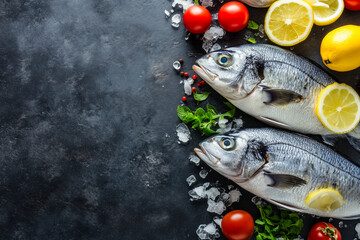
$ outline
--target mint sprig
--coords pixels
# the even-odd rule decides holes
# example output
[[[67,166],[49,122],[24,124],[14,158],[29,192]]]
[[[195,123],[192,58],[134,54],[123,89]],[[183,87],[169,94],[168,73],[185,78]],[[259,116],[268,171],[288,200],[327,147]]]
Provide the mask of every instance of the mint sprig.
[[[223,103],[231,109],[223,114],[219,114],[215,108],[215,107],[209,104],[206,105],[206,112],[202,107],[198,108],[193,112],[189,107],[181,105],[177,106],[177,114],[180,119],[185,123],[192,123],[192,128],[197,129],[206,136],[210,136],[217,133],[213,128],[218,122],[218,120],[223,119],[226,117],[230,119],[234,117],[235,113],[235,106],[228,102]]]

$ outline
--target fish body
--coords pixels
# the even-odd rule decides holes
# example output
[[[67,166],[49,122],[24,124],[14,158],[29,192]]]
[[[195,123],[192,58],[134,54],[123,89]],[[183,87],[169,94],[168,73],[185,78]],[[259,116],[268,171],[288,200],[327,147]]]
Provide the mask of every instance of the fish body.
[[[271,45],[261,44],[247,44],[210,53],[197,60],[193,68],[196,73],[202,78],[213,88],[238,108],[243,111],[270,125],[306,134],[332,135],[334,134],[325,128],[316,115],[315,110],[318,98],[322,90],[327,86],[335,82],[333,78],[311,62],[289,51]],[[347,134],[352,145],[359,150],[360,128],[358,125],[354,130]]]
[[[272,3],[276,1],[277,0],[242,0],[240,1],[250,6],[258,8],[262,8],[269,7]]]
[[[327,147],[305,136],[268,128],[254,129],[239,130],[225,134],[212,137],[200,143],[200,149],[194,149],[198,156],[216,171],[233,181],[246,190],[274,204],[290,210],[326,217],[345,219],[360,219],[360,168]],[[329,188],[335,189],[343,196],[345,204],[331,212],[325,212],[308,207],[305,203],[308,194],[322,188]]]

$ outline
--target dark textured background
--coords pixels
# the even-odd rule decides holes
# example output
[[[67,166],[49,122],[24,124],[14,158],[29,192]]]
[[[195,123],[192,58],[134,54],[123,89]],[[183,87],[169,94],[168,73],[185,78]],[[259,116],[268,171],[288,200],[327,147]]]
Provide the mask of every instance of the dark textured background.
[[[202,137],[196,132],[192,132],[193,140],[186,146],[177,145],[175,127],[179,122],[175,111],[183,95],[183,87],[179,84],[180,78],[172,68],[172,62],[181,57],[185,60],[184,69],[189,70],[196,57],[203,55],[200,40],[195,37],[185,41],[186,34],[182,26],[177,30],[171,27],[169,21],[165,19],[164,9],[170,10],[171,2],[167,0],[27,0],[2,0],[0,4],[0,223],[1,239],[120,239],[124,240],[157,239],[196,239],[195,231],[199,224],[210,222],[214,215],[206,212],[206,202],[189,202],[186,177],[193,174],[197,175],[200,169],[189,163],[187,158]],[[321,63],[319,48],[322,37],[330,30],[341,25],[360,22],[360,13],[346,11],[338,22],[325,28],[315,27],[305,43],[295,46],[294,51]],[[241,190],[244,195],[239,203],[231,208],[243,208],[258,216],[256,209],[250,201],[252,196]],[[349,82],[355,87],[360,75],[360,69],[348,73],[336,74],[340,81]],[[245,43],[242,33],[228,35],[220,42],[223,46]],[[345,239],[355,239],[355,222],[345,222],[349,227],[342,230]],[[266,10],[249,8],[252,19],[262,23]],[[214,182],[218,179],[224,187],[231,182],[212,171],[205,181]],[[360,157],[345,144],[337,150],[354,159]],[[243,117],[246,127],[261,126],[255,119],[238,112]],[[221,108],[222,98],[214,92],[208,102]],[[306,216],[304,233],[317,220]]]

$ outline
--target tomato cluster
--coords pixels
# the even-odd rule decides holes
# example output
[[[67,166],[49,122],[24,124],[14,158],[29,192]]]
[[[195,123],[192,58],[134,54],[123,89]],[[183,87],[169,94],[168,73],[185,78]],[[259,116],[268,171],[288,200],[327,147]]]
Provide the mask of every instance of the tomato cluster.
[[[360,0],[344,0],[345,7],[349,10],[356,11],[360,11]]]
[[[245,5],[239,2],[232,1],[223,5],[220,9],[218,15],[218,20],[223,29],[230,32],[235,32],[239,31],[243,29],[247,26],[249,18],[249,13]],[[196,34],[203,33],[210,28],[211,22],[211,14],[206,8],[199,5],[193,5],[186,10],[183,16],[183,21],[184,25],[189,32]]]

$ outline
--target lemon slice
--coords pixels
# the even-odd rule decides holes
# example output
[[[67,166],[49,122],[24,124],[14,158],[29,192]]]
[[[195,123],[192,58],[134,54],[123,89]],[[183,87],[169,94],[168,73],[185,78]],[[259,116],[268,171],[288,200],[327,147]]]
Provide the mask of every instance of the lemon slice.
[[[272,4],[269,9],[265,17],[265,21],[264,25],[265,31],[270,40],[275,43],[282,46],[292,46],[305,40],[309,34],[312,28],[313,24],[313,12],[312,8],[308,3],[301,0],[279,0]]]
[[[316,113],[319,119],[326,128],[331,132],[339,134],[346,133],[352,130],[356,127],[359,122],[360,118],[360,100],[359,96],[354,89],[349,86],[345,84],[334,83],[330,85],[323,89],[319,96],[316,108]]]
[[[345,202],[342,196],[338,191],[334,189],[329,187],[330,188],[322,188],[308,194],[308,195],[305,201],[305,205],[311,208],[319,210],[325,212],[331,212],[339,208],[345,204]]]
[[[336,21],[341,15],[344,9],[344,1],[342,0],[304,0],[307,2],[313,7],[314,15],[314,23],[319,26],[328,25]]]

